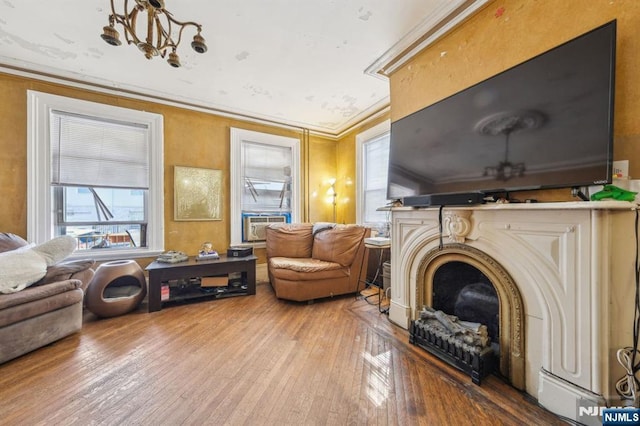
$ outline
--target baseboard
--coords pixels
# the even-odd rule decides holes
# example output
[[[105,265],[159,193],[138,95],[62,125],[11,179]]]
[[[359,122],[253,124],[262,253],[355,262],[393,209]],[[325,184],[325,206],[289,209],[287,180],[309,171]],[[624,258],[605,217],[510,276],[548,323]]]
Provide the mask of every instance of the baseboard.
[[[541,369],[539,373],[538,401],[540,405],[554,413],[585,425],[601,425],[601,418],[596,414],[597,408],[606,406],[606,401],[602,395],[596,394],[570,383],[543,369]],[[594,414],[587,414],[589,412]]]

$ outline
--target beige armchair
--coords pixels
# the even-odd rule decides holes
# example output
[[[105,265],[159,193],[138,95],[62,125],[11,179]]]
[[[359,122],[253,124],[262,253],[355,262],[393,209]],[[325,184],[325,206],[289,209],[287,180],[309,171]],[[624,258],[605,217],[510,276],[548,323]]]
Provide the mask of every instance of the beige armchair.
[[[273,224],[266,228],[266,241],[269,279],[278,298],[299,301],[310,301],[316,299],[358,292],[364,287],[367,261],[367,252],[364,245],[364,239],[370,235],[370,229],[357,225],[285,224]]]

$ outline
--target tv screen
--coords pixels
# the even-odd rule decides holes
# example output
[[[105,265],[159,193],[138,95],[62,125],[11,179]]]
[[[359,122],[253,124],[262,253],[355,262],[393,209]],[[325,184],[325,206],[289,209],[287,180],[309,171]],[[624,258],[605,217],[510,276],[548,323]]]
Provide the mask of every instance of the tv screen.
[[[580,187],[611,182],[616,21],[613,21],[449,97],[392,123],[387,198],[391,200],[425,195],[467,192],[481,192],[487,194],[546,188]]]

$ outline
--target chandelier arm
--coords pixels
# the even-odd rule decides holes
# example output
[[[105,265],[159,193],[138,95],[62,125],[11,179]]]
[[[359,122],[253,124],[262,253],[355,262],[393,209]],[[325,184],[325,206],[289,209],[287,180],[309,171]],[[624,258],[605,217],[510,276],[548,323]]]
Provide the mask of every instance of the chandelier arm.
[[[194,22],[186,22],[184,23],[176,23],[181,26],[178,35],[178,40],[176,44],[176,46],[180,44],[183,30],[188,26],[192,26],[196,27],[198,35],[201,31],[201,26],[198,24]],[[174,20],[174,22],[178,22],[176,21]]]
[[[180,21],[174,18],[171,12],[167,11],[168,10],[163,9],[170,26],[172,23],[180,27],[178,34],[178,39],[176,43],[174,43],[174,47],[176,47],[180,44],[183,30],[188,26],[192,26],[196,28],[198,33],[200,33],[202,29],[201,25],[193,21]]]
[[[123,25],[124,29],[124,35],[126,40],[128,44],[137,44],[139,41],[136,35],[135,30],[135,23],[138,10],[135,6],[132,11],[128,14],[128,0],[124,0],[124,14],[119,16],[122,16],[121,24]]]
[[[157,43],[156,47],[160,53],[160,57],[164,58],[166,54],[166,49],[171,46],[174,50],[177,46],[173,41],[171,37],[171,24],[169,21],[166,31],[160,19],[159,15],[155,17],[155,21],[157,32]]]
[[[177,25],[181,27],[190,26],[195,26],[200,32],[201,28],[201,25],[193,21],[180,21],[174,18],[172,13],[163,8],[162,11],[166,16],[168,20]]]
[[[170,47],[176,50],[182,40],[182,32],[186,27],[191,26],[196,27],[198,33],[202,30],[202,26],[196,22],[192,21],[179,21],[173,17],[173,14],[164,8],[160,9],[160,11],[167,19],[167,31],[165,31],[165,35],[167,42],[163,47],[163,49]],[[170,24],[174,24],[181,28],[178,31],[178,41],[174,42],[171,36],[172,29]],[[160,27],[165,28],[160,25]]]
[[[177,48],[182,40],[182,33],[186,27],[192,26],[196,28],[199,34],[202,30],[202,26],[196,22],[190,21],[179,21],[175,18],[173,16],[170,12],[165,10],[165,14],[169,23],[170,28],[172,23],[180,27],[180,29],[178,32],[178,41],[174,43],[172,47]]]
[[[110,18],[115,17],[119,17],[122,16],[117,13],[116,12],[114,4],[114,0],[110,0],[111,13]],[[120,23],[119,19],[118,22]]]
[[[142,41],[137,37],[136,28],[137,16],[140,11],[138,7],[134,7],[130,14],[122,15],[117,15],[117,19],[120,24],[124,27],[124,33],[125,39],[128,44],[138,44]],[[124,5],[126,11],[128,2],[129,1],[125,0]]]
[[[130,14],[126,15],[126,24],[124,28],[124,32],[125,38],[129,44],[133,44],[138,45],[142,41],[138,38],[136,29],[137,23],[137,16],[139,12],[138,8],[134,8]],[[127,1],[125,0],[125,5]]]

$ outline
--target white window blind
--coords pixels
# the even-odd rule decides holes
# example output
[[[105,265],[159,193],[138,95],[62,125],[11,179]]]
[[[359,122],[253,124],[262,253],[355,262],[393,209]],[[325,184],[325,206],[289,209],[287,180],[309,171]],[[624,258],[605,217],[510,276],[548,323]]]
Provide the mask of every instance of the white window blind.
[[[389,134],[386,133],[363,144],[364,168],[364,180],[363,184],[364,206],[364,220],[366,223],[387,222],[387,217],[386,212],[375,211],[378,208],[387,205],[387,183],[389,151]]]
[[[285,174],[285,167],[291,167],[292,155],[290,147],[285,147],[249,142],[244,142],[242,146],[242,152],[245,178],[257,178],[265,180],[282,181]]]
[[[55,111],[51,111],[51,152],[52,156],[51,183],[55,185],[144,189],[149,189],[149,132],[146,125],[110,121]]]

